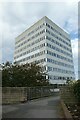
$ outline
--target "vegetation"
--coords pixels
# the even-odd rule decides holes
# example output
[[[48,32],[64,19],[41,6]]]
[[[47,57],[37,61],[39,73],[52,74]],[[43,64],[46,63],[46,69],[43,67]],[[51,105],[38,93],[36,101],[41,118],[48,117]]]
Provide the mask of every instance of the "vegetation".
[[[12,64],[8,62],[7,63],[3,65],[2,72],[2,86],[5,87],[24,87],[28,86],[26,87],[39,86],[44,86],[49,85],[49,81],[45,79],[45,75],[47,74],[45,74],[40,66],[33,63],[29,64],[28,63],[24,64],[21,64],[21,65],[14,63],[16,64]]]
[[[67,80],[66,83],[66,85],[72,86],[76,81],[74,80]]]
[[[80,80],[74,81],[68,80],[66,86],[65,85],[62,89],[62,92],[61,97],[64,102],[66,105],[69,111],[73,117],[74,120],[80,120]]]
[[[80,102],[80,80],[75,81],[69,80],[68,79],[67,83],[71,88],[72,89],[73,89],[74,94],[77,100]]]
[[[77,80],[73,86],[75,96],[79,102],[80,104],[80,80]]]

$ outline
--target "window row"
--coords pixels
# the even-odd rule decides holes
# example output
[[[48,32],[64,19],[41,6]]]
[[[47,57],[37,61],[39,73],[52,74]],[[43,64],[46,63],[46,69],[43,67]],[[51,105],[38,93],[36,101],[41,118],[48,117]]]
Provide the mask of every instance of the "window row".
[[[43,34],[45,32],[45,29],[43,29],[43,30],[34,35],[30,38],[21,43],[14,48],[16,49],[20,47],[25,44],[31,40],[32,40],[41,34]],[[46,35],[46,39],[51,40],[51,42],[53,42],[67,50],[71,52],[71,49],[70,49],[58,42],[54,40],[47,36]],[[52,32],[51,35],[58,39],[58,38],[60,39],[62,38],[60,38],[54,34]],[[46,30],[46,33],[48,31],[49,34],[49,32],[50,31]],[[64,42],[65,42],[65,41],[64,40]]]
[[[58,62],[58,61],[48,58],[47,57],[47,62],[49,62],[57,65],[64,66],[69,68],[73,68],[74,70],[74,67],[72,65],[66,64],[62,62]]]
[[[57,76],[49,75],[49,79],[54,80],[70,80],[68,79],[73,80],[74,78],[73,77],[69,77]]]
[[[21,39],[16,41],[16,45],[17,44],[21,41],[25,39],[26,37],[31,35],[37,31],[44,26],[44,23],[42,23],[42,24],[27,34],[28,35],[21,38]]]
[[[62,59],[71,63],[73,63],[73,61],[72,60],[62,56],[58,54],[52,52],[48,50],[47,49],[47,54],[48,54],[57,58]]]
[[[31,40],[35,39],[33,38],[37,38],[37,37],[45,32],[45,29],[43,29],[43,30],[37,33],[23,42],[16,46],[15,49],[16,49],[25,44]]]
[[[56,72],[68,74],[74,74],[74,72],[72,71],[64,70],[66,69],[55,68],[48,66],[48,72],[51,71],[55,72],[54,71]]]
[[[25,39],[26,37],[31,35],[37,31],[45,25],[45,23],[42,23],[42,24],[27,34],[28,35],[21,38],[21,39],[16,41],[16,45],[17,44],[21,41]],[[52,29],[52,30],[65,38],[70,42],[70,40],[58,31],[47,23],[46,24],[47,27]],[[68,43],[60,38],[58,39],[62,41],[65,43],[70,46]],[[50,31],[47,30],[47,33],[48,31],[50,35]]]
[[[36,63],[37,64],[45,62],[45,58],[38,60],[32,62],[32,63]],[[26,61],[26,59],[22,59],[18,61],[17,62],[17,63]],[[45,67],[42,68],[45,70]]]
[[[25,60],[29,60],[29,59],[37,57],[42,55],[45,54],[45,50],[40,52],[39,52],[35,54],[31,55],[28,57],[24,58]],[[13,58],[16,59],[22,56],[22,54],[21,54],[16,57]]]
[[[30,47],[31,46],[36,44],[45,39],[45,36],[42,37],[36,40],[25,46],[20,49],[16,50],[15,53],[15,54],[20,52]]]
[[[38,64],[41,63],[45,62],[47,60],[44,58],[39,60],[34,61],[34,63]]]
[[[70,39],[66,37],[64,37],[66,36],[62,34],[54,28],[47,23],[46,22],[46,26],[51,29],[55,32],[59,34],[61,36],[68,40],[70,43]]]
[[[71,47],[71,45],[61,38],[53,33],[46,29],[46,32],[57,39],[58,40],[62,42]]]
[[[43,22],[42,24],[30,32],[29,31],[28,36],[32,35],[34,33],[44,26],[45,24]]]
[[[55,40],[48,36],[46,36],[46,40],[47,39],[53,43],[54,43],[59,46],[69,51],[70,52],[72,52],[71,49],[70,49],[67,47],[63,45]]]
[[[68,53],[63,50],[56,47],[48,43],[47,42],[47,46],[50,48],[62,53],[70,57],[72,57],[72,55]]]
[[[45,46],[45,43],[41,44],[27,51],[20,54],[20,56],[21,57],[22,56],[30,53],[36,50],[40,49]],[[18,58],[19,56],[17,57],[15,58]]]

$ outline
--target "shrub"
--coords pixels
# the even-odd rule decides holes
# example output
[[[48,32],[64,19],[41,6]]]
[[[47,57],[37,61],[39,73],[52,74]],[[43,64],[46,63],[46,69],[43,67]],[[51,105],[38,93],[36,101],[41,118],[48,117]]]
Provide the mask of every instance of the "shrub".
[[[78,101],[80,102],[80,80],[77,80],[73,86],[74,92],[75,95]]]

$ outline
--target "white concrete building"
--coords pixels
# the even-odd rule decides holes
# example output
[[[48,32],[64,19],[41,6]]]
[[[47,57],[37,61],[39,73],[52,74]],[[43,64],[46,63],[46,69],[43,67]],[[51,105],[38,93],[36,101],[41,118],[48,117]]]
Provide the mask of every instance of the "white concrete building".
[[[68,33],[64,31],[64,30],[54,23],[48,18],[46,16],[44,17],[29,28],[17,37],[15,41],[15,47],[14,58],[14,62],[22,63],[29,62],[27,63],[36,62],[40,64],[40,65],[44,66],[44,68],[47,72],[48,76],[48,80],[49,79],[51,83],[56,84],[63,84],[65,83],[67,79],[75,79],[74,73],[74,69],[72,53],[71,43],[70,38]]]

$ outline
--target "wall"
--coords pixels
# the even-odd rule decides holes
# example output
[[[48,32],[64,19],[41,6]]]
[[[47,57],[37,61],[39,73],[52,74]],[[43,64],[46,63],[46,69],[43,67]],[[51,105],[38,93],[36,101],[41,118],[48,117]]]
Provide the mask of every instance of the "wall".
[[[39,87],[3,87],[2,90],[2,104],[9,104],[22,102],[26,102],[28,100],[37,99],[43,97],[54,95],[54,88],[55,87],[51,86],[47,87],[49,86],[45,87],[47,86],[41,87],[37,86]]]
[[[27,101],[27,94],[25,90],[27,90],[23,87],[3,87],[2,90],[2,104],[7,104],[14,103]],[[25,95],[25,93],[26,93],[26,94]]]

